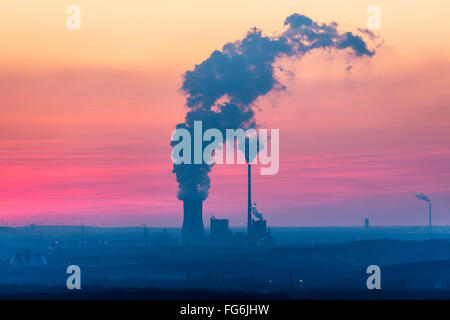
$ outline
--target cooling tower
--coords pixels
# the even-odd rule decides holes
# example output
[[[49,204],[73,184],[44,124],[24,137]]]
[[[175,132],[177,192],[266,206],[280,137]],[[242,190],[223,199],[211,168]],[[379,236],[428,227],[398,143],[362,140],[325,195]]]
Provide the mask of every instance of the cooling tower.
[[[429,204],[429,228],[431,232],[432,223],[431,214],[431,202],[427,203]]]
[[[184,215],[182,229],[181,238],[181,242],[186,245],[194,245],[199,244],[203,242],[205,237],[204,232],[204,227],[202,217],[202,206],[203,202],[200,200],[183,200]]]

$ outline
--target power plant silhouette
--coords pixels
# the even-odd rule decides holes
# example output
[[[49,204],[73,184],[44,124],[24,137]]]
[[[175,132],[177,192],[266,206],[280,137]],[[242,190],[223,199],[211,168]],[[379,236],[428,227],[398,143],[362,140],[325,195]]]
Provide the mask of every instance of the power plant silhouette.
[[[204,244],[206,240],[203,221],[203,200],[195,199],[184,200],[183,201],[183,221],[180,241],[184,245],[199,245]],[[270,234],[267,230],[267,222],[256,208],[256,204],[252,205],[251,188],[251,164],[248,164],[248,186],[247,219],[247,235],[243,238],[247,244],[252,244],[257,245],[270,243],[271,238]],[[226,244],[233,241],[232,233],[229,229],[229,219],[217,219],[213,216],[210,220],[211,240],[214,243]],[[252,220],[252,215],[257,218]]]

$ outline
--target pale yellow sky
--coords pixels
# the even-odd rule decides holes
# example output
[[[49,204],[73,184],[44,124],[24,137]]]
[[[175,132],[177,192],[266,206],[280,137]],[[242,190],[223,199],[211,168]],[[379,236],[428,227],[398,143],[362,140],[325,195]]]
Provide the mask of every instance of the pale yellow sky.
[[[450,51],[450,23],[447,17],[450,12],[450,2],[442,0],[421,1],[409,0],[344,0],[340,1],[332,0],[189,0],[171,0],[165,1],[133,0],[126,2],[114,0],[1,0],[0,5],[0,66],[5,70],[13,71],[18,69],[39,70],[82,67],[161,70],[178,72],[199,63],[215,49],[219,49],[225,42],[240,39],[251,26],[261,27],[269,35],[281,30],[284,18],[295,12],[301,13],[321,22],[337,21],[345,29],[354,30],[365,27],[368,16],[366,10],[369,5],[376,4],[382,9],[382,28],[377,32],[385,41],[386,46],[401,57],[413,63],[417,59],[448,59]],[[66,25],[67,16],[66,8],[72,4],[77,4],[81,9],[81,30],[67,30]]]

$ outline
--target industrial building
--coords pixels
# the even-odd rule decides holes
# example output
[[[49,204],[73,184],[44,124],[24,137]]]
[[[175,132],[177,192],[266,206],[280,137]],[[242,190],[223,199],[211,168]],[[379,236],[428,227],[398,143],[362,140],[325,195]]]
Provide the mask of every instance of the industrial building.
[[[203,222],[203,201],[198,199],[185,199],[183,202],[183,222],[181,234],[181,244],[186,245],[202,245],[206,244],[205,232]],[[256,204],[252,204],[251,189],[251,165],[248,163],[248,177],[247,222],[247,231],[245,243],[251,245],[266,245],[271,243],[272,238],[267,226],[267,222],[256,208]],[[210,220],[210,239],[213,244],[242,244],[242,234],[233,235],[230,229],[228,219],[218,219],[213,216]],[[251,219],[253,215],[256,219]]]
[[[227,244],[231,243],[232,239],[232,233],[229,227],[229,220],[227,219],[218,219],[213,216],[210,220],[210,222],[211,242],[215,244]]]
[[[272,238],[270,234],[267,229],[267,223],[260,212],[256,209],[256,203],[252,205],[251,190],[251,166],[252,165],[248,164],[248,210],[247,215],[248,222],[247,231],[248,243],[254,245],[266,245],[271,243]],[[256,217],[256,220],[252,219],[252,215]]]

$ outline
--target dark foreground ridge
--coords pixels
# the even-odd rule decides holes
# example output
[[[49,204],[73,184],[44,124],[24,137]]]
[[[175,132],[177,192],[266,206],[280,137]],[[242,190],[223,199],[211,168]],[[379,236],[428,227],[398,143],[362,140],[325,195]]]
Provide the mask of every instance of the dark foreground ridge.
[[[272,233],[277,240],[272,246],[209,245],[199,246],[179,246],[179,230],[127,228],[49,227],[34,226],[0,232],[2,247],[0,254],[0,299],[171,299],[175,300],[194,299],[242,300],[319,299],[450,299],[450,233],[447,228],[437,229],[432,240],[427,240],[425,229],[415,228],[314,228],[273,229]],[[81,290],[69,290],[65,284],[69,276],[66,271],[68,265],[78,265],[81,270]],[[381,290],[368,290],[367,285],[367,266],[376,265],[381,268]]]

